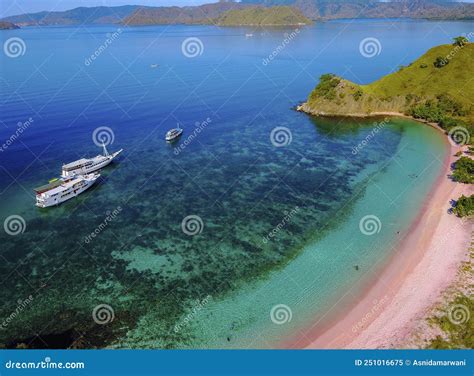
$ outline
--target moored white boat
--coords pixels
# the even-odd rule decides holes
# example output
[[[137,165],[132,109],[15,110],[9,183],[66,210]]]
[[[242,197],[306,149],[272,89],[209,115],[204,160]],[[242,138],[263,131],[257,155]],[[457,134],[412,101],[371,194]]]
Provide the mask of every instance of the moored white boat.
[[[175,140],[181,136],[183,132],[183,130],[180,126],[178,122],[177,127],[178,128],[174,128],[168,131],[165,136],[166,141],[170,142],[174,140]]]
[[[104,151],[103,155],[98,155],[92,158],[83,158],[70,163],[66,164],[62,166],[62,177],[71,177],[82,174],[87,174],[99,170],[104,167],[111,163],[124,149],[120,149],[119,151],[109,154],[106,148],[105,144],[103,144]]]
[[[77,196],[92,186],[101,175],[97,173],[92,174],[79,175],[72,177],[61,178],[53,181],[46,185],[34,189],[36,193],[36,206],[43,208],[57,205],[72,198]]]

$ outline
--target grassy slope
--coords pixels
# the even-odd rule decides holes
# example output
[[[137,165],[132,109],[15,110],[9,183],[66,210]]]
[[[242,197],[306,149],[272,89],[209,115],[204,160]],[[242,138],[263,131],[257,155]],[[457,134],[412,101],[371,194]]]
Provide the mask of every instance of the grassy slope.
[[[367,85],[359,85],[343,79],[335,89],[335,98],[327,99],[318,94],[316,89],[310,94],[307,104],[307,109],[315,113],[321,113],[341,115],[354,114],[367,115],[373,112],[385,111],[406,112],[410,106],[434,98],[438,95],[445,94],[463,105],[469,113],[463,120],[474,123],[474,110],[473,106],[474,88],[474,83],[472,75],[474,71],[474,44],[471,43],[456,51],[448,64],[442,68],[435,68],[433,63],[438,56],[446,56],[452,52],[455,47],[451,45],[443,45],[432,48],[409,66]],[[356,92],[363,94],[357,100],[353,97]],[[407,96],[414,95],[420,97],[407,100]],[[427,68],[421,68],[424,64]]]
[[[365,92],[382,97],[411,94],[418,95],[422,97],[429,97],[444,93],[467,106],[471,106],[474,93],[474,83],[472,80],[472,74],[474,71],[474,44],[471,43],[454,52],[449,64],[442,68],[438,68],[434,67],[433,63],[438,56],[447,56],[454,50],[454,46],[450,45],[443,45],[435,47],[430,50],[408,67],[404,68],[400,71],[386,76],[379,80],[369,85],[362,87]],[[424,64],[428,66],[425,68],[420,68]]]
[[[217,19],[217,24],[223,26],[254,25],[262,26],[269,25],[287,25],[310,24],[312,21],[307,18],[298,10],[294,8],[286,6],[276,6],[271,8],[255,7],[239,10],[232,10],[227,12]]]

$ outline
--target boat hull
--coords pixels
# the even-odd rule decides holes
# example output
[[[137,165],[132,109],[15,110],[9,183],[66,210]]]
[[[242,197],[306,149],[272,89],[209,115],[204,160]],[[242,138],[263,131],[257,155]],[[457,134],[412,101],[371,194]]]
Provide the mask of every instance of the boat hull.
[[[111,163],[123,150],[119,150],[119,151],[107,156],[99,156],[95,158],[101,158],[102,160],[97,163],[95,163],[91,166],[86,166],[71,170],[66,170],[63,168],[61,176],[65,178],[68,177],[72,177],[76,175],[83,175],[95,172],[105,167]]]

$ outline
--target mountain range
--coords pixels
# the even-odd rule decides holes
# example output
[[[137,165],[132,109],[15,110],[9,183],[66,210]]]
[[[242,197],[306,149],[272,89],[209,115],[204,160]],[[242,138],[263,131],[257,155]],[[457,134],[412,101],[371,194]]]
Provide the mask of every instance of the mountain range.
[[[179,7],[175,6],[160,7],[138,6],[129,5],[125,6],[109,7],[102,6],[94,7],[81,7],[65,11],[31,13],[6,17],[0,21],[12,23],[19,26],[44,25],[110,24],[118,23],[130,25],[173,24],[215,24],[215,20],[231,10],[255,7],[290,6],[299,10],[308,18],[314,20],[325,20],[347,18],[414,18],[437,19],[474,19],[474,4],[436,0],[403,0],[384,2],[373,0],[244,0],[238,2],[221,0],[217,3],[194,6]]]
[[[402,0],[388,1],[366,0],[242,0],[242,4],[271,6],[278,5],[290,5],[302,11],[305,16],[314,20],[321,20],[348,18],[414,18],[437,19],[474,19],[474,4],[441,0]]]

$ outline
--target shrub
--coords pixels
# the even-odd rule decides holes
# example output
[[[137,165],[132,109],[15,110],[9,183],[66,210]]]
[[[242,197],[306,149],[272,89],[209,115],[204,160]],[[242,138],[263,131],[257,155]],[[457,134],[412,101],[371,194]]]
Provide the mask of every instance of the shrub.
[[[335,89],[339,84],[341,80],[333,74],[323,74],[320,78],[320,82],[316,87],[310,95],[313,96],[322,97],[329,100],[332,100],[336,98],[336,91]]]
[[[468,128],[467,124],[460,120],[455,119],[452,117],[465,116],[467,112],[460,103],[457,102],[445,94],[440,94],[435,99],[429,100],[421,104],[414,105],[408,109],[407,113],[413,117],[426,120],[430,122],[437,122],[443,129],[448,130],[455,126],[461,126]],[[408,101],[408,94],[405,99]]]
[[[437,68],[441,68],[449,64],[449,60],[448,59],[444,57],[438,56],[433,64]]]
[[[458,217],[462,217],[474,215],[474,195],[467,197],[463,195],[457,200],[455,207],[453,209],[453,213],[457,215]]]
[[[453,311],[445,308],[439,311],[442,314],[429,318],[430,323],[435,325],[442,331],[443,335],[438,335],[428,343],[427,347],[433,349],[462,349],[460,348],[472,349],[474,345],[474,337],[473,333],[474,326],[474,322],[472,318],[465,320],[459,323],[454,321],[453,320],[449,313]],[[462,306],[466,308],[467,312],[474,312],[474,298],[463,294],[456,297],[453,301],[449,302],[449,307],[452,308],[458,306]]]
[[[474,184],[474,161],[468,157],[464,156],[457,160],[454,164],[454,168],[452,176],[453,180],[458,182],[470,184]]]
[[[362,90],[360,88],[356,90],[353,94],[354,100],[358,101],[362,96],[363,94]]]

